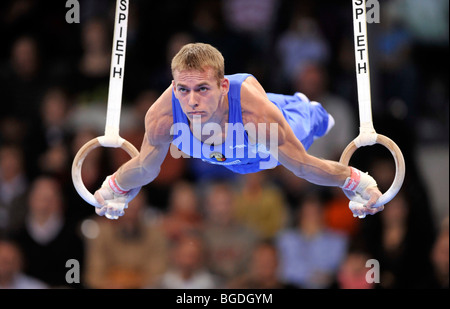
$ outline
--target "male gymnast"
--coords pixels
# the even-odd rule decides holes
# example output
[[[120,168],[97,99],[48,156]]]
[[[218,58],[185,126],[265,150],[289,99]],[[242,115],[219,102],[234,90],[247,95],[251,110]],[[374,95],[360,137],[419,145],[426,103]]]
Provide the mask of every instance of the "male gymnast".
[[[369,175],[353,167],[346,166],[337,162],[318,158],[308,154],[307,150],[316,138],[324,136],[334,124],[334,120],[318,102],[310,102],[304,94],[285,95],[266,93],[260,83],[250,74],[224,75],[224,58],[218,50],[209,44],[193,43],[184,46],[174,57],[171,64],[173,79],[171,84],[149,109],[145,117],[145,133],[139,155],[126,162],[114,173],[108,177],[94,195],[101,207],[96,208],[96,214],[112,219],[116,219],[124,214],[124,210],[142,187],[155,179],[172,143],[182,152],[191,157],[201,159],[206,162],[222,165],[235,172],[242,174],[256,172],[281,164],[297,176],[317,185],[341,187],[348,197],[359,201],[358,206],[349,207],[354,215],[362,218],[368,214],[372,215],[383,210],[385,206],[373,207],[382,194],[377,187],[376,181]]]

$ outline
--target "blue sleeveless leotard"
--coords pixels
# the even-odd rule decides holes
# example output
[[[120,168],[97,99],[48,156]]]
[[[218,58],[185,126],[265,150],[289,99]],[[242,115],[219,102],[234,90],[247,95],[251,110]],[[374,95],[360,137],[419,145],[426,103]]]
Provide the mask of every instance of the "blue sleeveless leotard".
[[[235,74],[226,76],[230,82],[230,87],[228,95],[229,109],[229,115],[225,142],[219,145],[210,145],[199,140],[192,134],[187,117],[182,110],[178,99],[172,93],[173,127],[173,143],[180,150],[191,157],[200,159],[208,163],[221,165],[237,173],[244,174],[272,168],[281,164],[273,158],[265,147],[259,144],[253,144],[249,142],[246,130],[256,129],[257,125],[249,124],[243,127],[240,97],[241,85],[251,74]],[[269,100],[275,104],[282,112],[297,138],[301,141],[306,150],[310,147],[315,137],[320,137],[326,133],[328,125],[328,114],[322,106],[314,101],[313,105],[303,94],[285,95],[267,93]]]

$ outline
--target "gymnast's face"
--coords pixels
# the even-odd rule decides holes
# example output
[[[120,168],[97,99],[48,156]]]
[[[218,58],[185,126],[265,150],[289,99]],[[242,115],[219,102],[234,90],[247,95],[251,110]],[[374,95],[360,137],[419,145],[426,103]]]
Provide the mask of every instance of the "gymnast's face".
[[[194,70],[176,71],[174,73],[173,87],[175,92],[175,96],[179,101],[183,111],[191,122],[200,118],[201,123],[212,122],[220,123],[228,110],[227,97],[229,87],[229,83],[228,79],[224,78],[218,81],[213,69],[208,68],[203,71]]]

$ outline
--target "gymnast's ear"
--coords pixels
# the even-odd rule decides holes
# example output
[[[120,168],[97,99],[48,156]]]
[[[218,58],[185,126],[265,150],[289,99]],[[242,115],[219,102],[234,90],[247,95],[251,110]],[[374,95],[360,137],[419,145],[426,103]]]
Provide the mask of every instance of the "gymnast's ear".
[[[229,79],[224,77],[220,82],[220,87],[223,95],[227,95],[229,90],[230,84]]]

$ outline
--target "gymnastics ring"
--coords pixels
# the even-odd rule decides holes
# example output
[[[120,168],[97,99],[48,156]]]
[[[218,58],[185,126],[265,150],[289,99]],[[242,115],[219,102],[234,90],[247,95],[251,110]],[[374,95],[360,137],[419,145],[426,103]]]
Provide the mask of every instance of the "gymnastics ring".
[[[88,154],[93,150],[99,147],[107,147],[103,141],[106,136],[102,136],[93,139],[88,142],[79,150],[74,159],[72,166],[72,180],[75,188],[78,193],[85,201],[93,206],[98,207],[102,206],[97,202],[95,198],[87,189],[84,184],[82,180],[81,174],[82,168],[83,163]],[[139,152],[131,143],[120,137],[118,146],[112,148],[121,148],[127,152],[131,157],[138,156]]]
[[[386,204],[394,198],[401,188],[404,180],[405,174],[405,163],[403,155],[400,149],[395,142],[394,142],[389,138],[381,134],[377,134],[376,143],[382,145],[388,149],[391,153],[395,161],[396,171],[395,175],[394,180],[389,189],[379,198],[374,207],[378,207]],[[359,147],[356,145],[355,140],[352,140],[344,150],[340,158],[340,164],[348,165],[351,158],[354,153]]]

